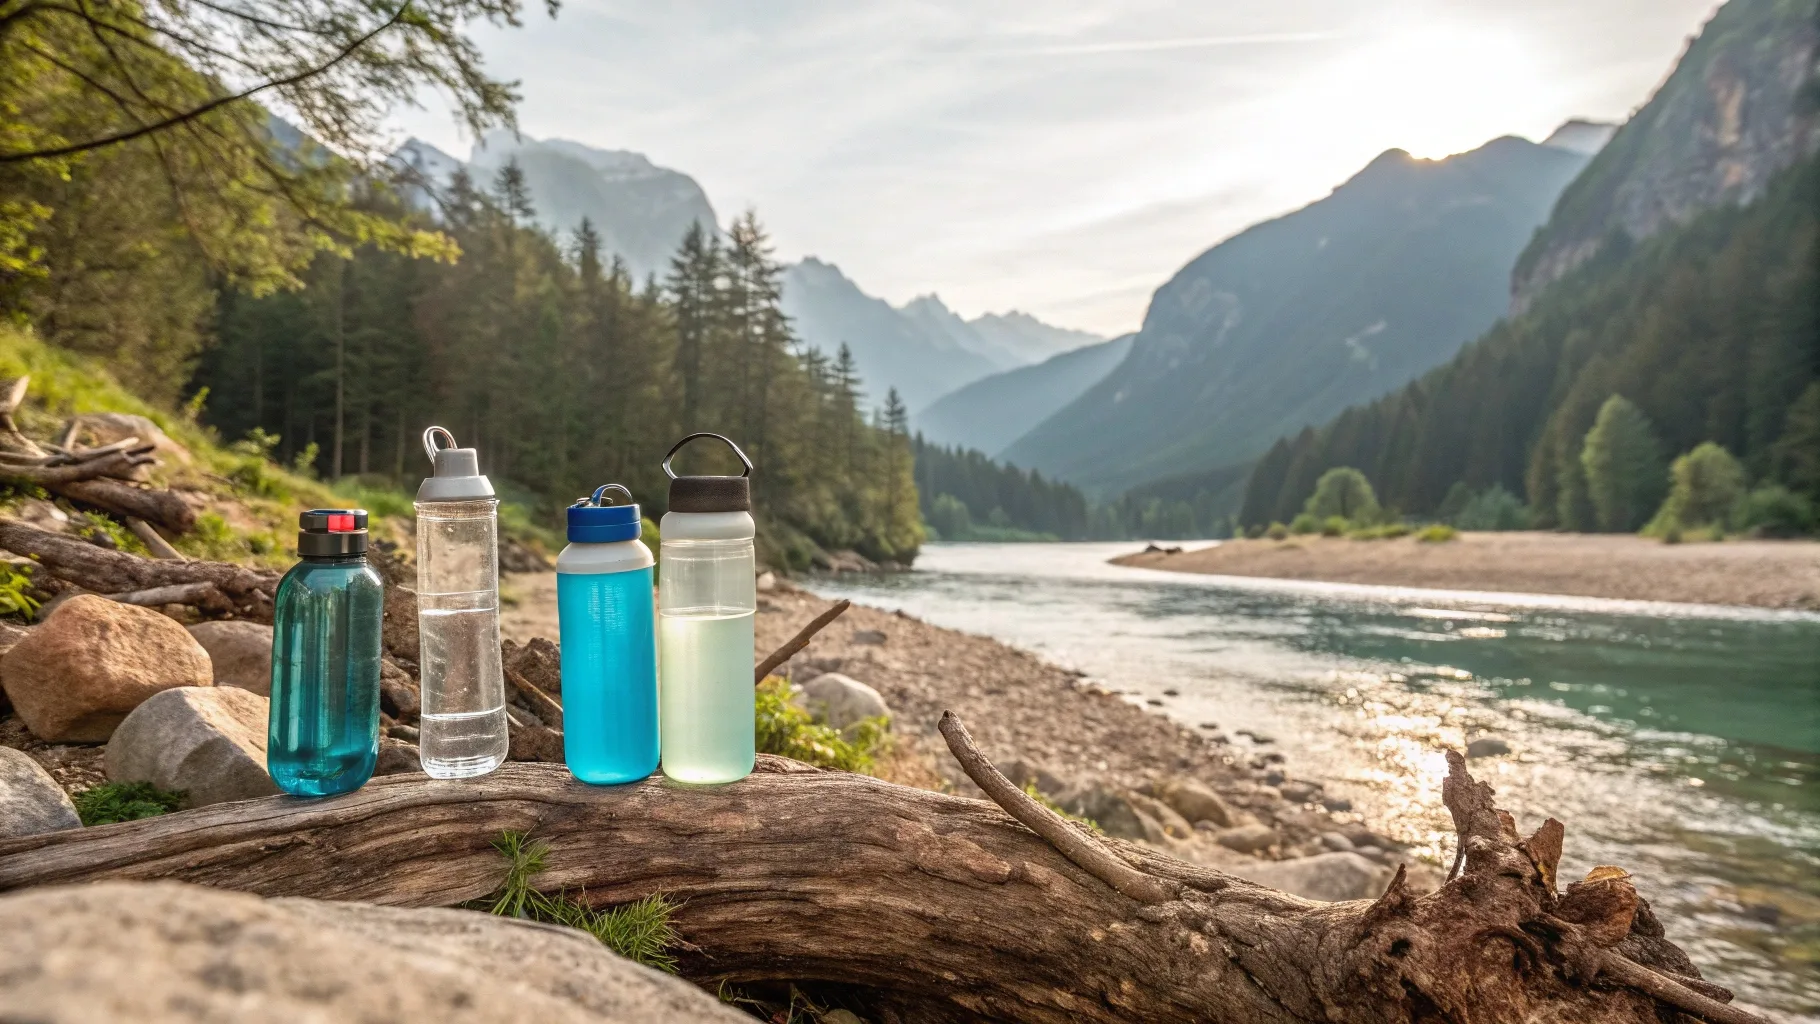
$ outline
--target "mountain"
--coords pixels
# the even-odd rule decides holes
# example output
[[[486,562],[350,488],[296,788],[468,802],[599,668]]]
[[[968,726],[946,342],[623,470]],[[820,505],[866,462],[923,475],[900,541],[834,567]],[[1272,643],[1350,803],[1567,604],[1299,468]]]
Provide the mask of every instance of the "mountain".
[[[1811,80],[1820,25],[1813,0],[1732,0],[1717,12],[1686,51],[1676,70],[1599,154],[1598,160],[1563,193],[1545,227],[1523,252],[1512,275],[1511,309],[1519,313],[1545,288],[1621,234],[1636,242],[1722,203],[1747,203],[1762,194],[1770,180],[1820,145],[1820,125],[1812,115],[1820,97]]]
[[[1581,119],[1571,119],[1560,126],[1543,141],[1543,145],[1567,149],[1592,158],[1609,142],[1620,126],[1614,123],[1598,122]]]
[[[1497,320],[1506,308],[1508,269],[1560,192],[1589,159],[1582,152],[1506,137],[1444,160],[1422,160],[1395,148],[1382,154],[1323,200],[1241,232],[1197,257],[1156,292],[1130,354],[1111,374],[1004,451],[1003,457],[1106,496],[1152,481],[1238,466],[1258,457],[1275,439],[1398,386],[1443,361]]]
[[[1553,282],[1535,259],[1515,272],[1524,311],[1502,322],[1452,360],[1394,393],[1279,443],[1260,461],[1248,484],[1242,517],[1250,525],[1293,516],[1325,469],[1349,465],[1367,473],[1385,504],[1409,514],[1432,514],[1459,484],[1478,492],[1494,485],[1525,495],[1538,526],[1591,528],[1580,453],[1599,408],[1615,394],[1640,408],[1670,456],[1711,440],[1738,456],[1754,483],[1778,483],[1820,502],[1820,444],[1820,223],[1820,34],[1814,1],[1733,0],[1716,14],[1661,88],[1568,188],[1531,253],[1562,254],[1561,239],[1580,239],[1585,250],[1557,263]],[[1623,182],[1654,182],[1674,201],[1653,207],[1651,230],[1625,216],[1651,210]],[[1806,68],[1806,80],[1751,86],[1746,57],[1772,68]],[[1733,104],[1710,105],[1713,96],[1744,97]]]
[[[645,156],[634,152],[598,149],[566,140],[537,140],[494,130],[475,146],[470,161],[466,164],[420,140],[410,139],[393,157],[394,164],[412,167],[434,186],[445,186],[456,170],[465,167],[478,187],[487,188],[501,166],[515,159],[524,173],[539,226],[564,240],[586,217],[602,235],[603,250],[623,258],[634,280],[668,273],[669,261],[684,233],[697,221],[710,228],[717,224],[715,212],[702,188],[688,175],[652,164]]]
[[[864,388],[875,405],[882,401],[887,389],[895,387],[910,410],[915,413],[946,394],[983,377],[1043,358],[1044,348],[1076,340],[1091,343],[1103,340],[1096,335],[1049,326],[1024,314],[988,315],[969,321],[950,310],[936,295],[921,296],[900,307],[865,293],[833,264],[810,256],[787,269],[783,279],[782,306],[803,346],[820,350],[832,357],[844,342],[852,350]]]
[[[949,393],[912,418],[914,427],[932,444],[965,447],[989,454],[997,453],[1100,381],[1128,354],[1134,335],[1126,335],[1055,355],[1039,363],[998,373],[975,381]]]

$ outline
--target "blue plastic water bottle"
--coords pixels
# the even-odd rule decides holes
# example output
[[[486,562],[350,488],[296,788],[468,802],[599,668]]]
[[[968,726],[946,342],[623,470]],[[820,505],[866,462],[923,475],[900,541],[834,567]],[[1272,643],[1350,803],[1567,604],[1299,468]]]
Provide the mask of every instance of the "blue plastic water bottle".
[[[368,514],[358,509],[323,509],[301,514],[298,549],[301,561],[286,574],[276,590],[267,754],[268,772],[282,790],[296,796],[324,796],[350,792],[362,786],[375,772],[379,738],[383,583],[366,559]]]
[[[565,762],[577,778],[590,784],[617,784],[640,780],[655,772],[659,762],[653,556],[641,540],[641,512],[627,488],[611,483],[567,509],[567,545],[556,562],[560,640]],[[624,504],[603,504],[609,490],[625,495]]]

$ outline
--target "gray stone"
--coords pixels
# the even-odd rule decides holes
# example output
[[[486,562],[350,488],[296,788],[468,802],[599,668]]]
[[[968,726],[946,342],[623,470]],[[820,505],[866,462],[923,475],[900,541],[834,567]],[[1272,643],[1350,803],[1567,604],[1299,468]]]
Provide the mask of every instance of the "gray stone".
[[[32,758],[24,752],[8,747],[0,747],[0,838],[9,838],[80,827],[81,821],[70,798],[50,775]]]
[[[1193,834],[1193,826],[1186,818],[1164,803],[1151,797],[1136,793],[1129,793],[1124,796],[1140,813],[1156,822],[1164,834],[1176,838],[1187,838]]]
[[[877,690],[848,676],[831,672],[819,676],[802,685],[802,703],[818,720],[838,729],[844,729],[867,718],[890,717],[891,710]]]
[[[1470,742],[1466,749],[1466,756],[1473,759],[1488,757],[1508,755],[1512,750],[1511,746],[1504,740],[1494,737],[1481,737]]]
[[[408,909],[296,899],[272,899],[179,883],[105,882],[91,885],[29,889],[0,897],[0,963],[7,964],[6,1017],[50,1024],[127,1020],[142,1024],[286,1024],[298,1021],[430,1021],[453,1024],[751,1024],[744,1016],[688,983],[616,956],[591,937],[571,929],[454,909]]]
[[[851,636],[851,642],[858,645],[884,645],[887,639],[885,632],[878,630],[856,630]]]
[[[1349,799],[1328,796],[1322,798],[1320,802],[1325,810],[1334,813],[1339,813],[1352,810],[1353,804]]]
[[[1354,850],[1354,843],[1341,833],[1331,831],[1322,833],[1319,837],[1320,842],[1326,849],[1336,852],[1345,852]]]
[[[231,686],[250,691],[266,697],[270,696],[273,631],[272,626],[243,620],[206,621],[187,627],[190,633],[209,654],[215,686]]]
[[[1241,865],[1228,870],[1251,881],[1313,900],[1334,901],[1373,899],[1382,894],[1392,875],[1392,871],[1354,852],[1331,852],[1308,857],[1282,861],[1260,861]]]
[[[1265,850],[1279,841],[1279,837],[1274,829],[1262,824],[1254,823],[1225,829],[1215,833],[1215,839],[1222,846],[1243,853],[1253,853]]]
[[[1069,813],[1091,819],[1108,835],[1120,838],[1137,840],[1155,837],[1152,841],[1160,841],[1163,834],[1161,825],[1133,805],[1123,792],[1096,782],[1090,782],[1070,787],[1054,797],[1055,801]]]
[[[108,779],[118,782],[147,781],[162,789],[187,792],[190,807],[278,794],[279,790],[266,771],[268,700],[240,688],[210,686],[169,689],[145,701],[116,729],[105,750]]]
[[[1298,780],[1292,780],[1280,784],[1280,791],[1284,799],[1292,803],[1301,804],[1313,802],[1319,798],[1322,789],[1319,784]]]
[[[1069,784],[1043,767],[1014,757],[996,765],[1009,781],[1023,789],[1033,784],[1038,791],[1052,798],[1066,790]]]
[[[1229,827],[1237,823],[1235,816],[1222,798],[1209,787],[1193,779],[1170,779],[1156,787],[1154,795],[1190,822],[1198,823],[1205,821],[1222,828]]]

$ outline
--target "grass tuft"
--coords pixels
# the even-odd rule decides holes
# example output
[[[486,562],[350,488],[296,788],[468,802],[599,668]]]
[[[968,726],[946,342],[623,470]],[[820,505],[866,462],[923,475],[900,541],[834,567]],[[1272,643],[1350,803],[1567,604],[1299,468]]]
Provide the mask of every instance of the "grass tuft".
[[[677,961],[670,951],[680,941],[670,921],[677,906],[659,894],[600,911],[587,904],[585,891],[574,897],[564,891],[552,896],[533,888],[532,879],[543,870],[548,852],[547,842],[529,840],[526,833],[510,831],[503,833],[493,844],[508,861],[508,872],[499,890],[485,902],[485,910],[492,914],[566,926],[589,933],[615,953],[667,973],[676,973]]]
[[[73,802],[83,825],[91,826],[136,820],[160,815],[180,809],[186,793],[161,790],[149,782],[109,782],[75,795]]]
[[[866,719],[843,731],[815,722],[810,712],[791,701],[789,683],[771,676],[758,686],[756,697],[756,738],[758,752],[787,757],[819,767],[870,775],[875,772],[877,756],[882,753],[888,740],[888,722],[882,718]]]
[[[1059,815],[1065,819],[1083,824],[1096,832],[1103,832],[1096,820],[1085,816],[1074,814],[1066,810],[1058,803],[1038,789],[1035,783],[1031,782],[1024,787],[1024,792],[1043,806]]]
[[[1439,543],[1453,541],[1457,536],[1457,531],[1454,527],[1444,524],[1431,524],[1420,530],[1416,535],[1417,541],[1425,543]]]

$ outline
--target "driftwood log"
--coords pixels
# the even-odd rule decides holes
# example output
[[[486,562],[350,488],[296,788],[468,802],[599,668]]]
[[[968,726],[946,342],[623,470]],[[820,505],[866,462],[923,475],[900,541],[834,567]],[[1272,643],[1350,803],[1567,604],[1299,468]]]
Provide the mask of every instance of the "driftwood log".
[[[0,549],[35,558],[43,572],[88,591],[105,596],[134,595],[128,603],[153,603],[145,592],[158,592],[171,602],[191,604],[209,611],[270,622],[279,574],[221,562],[157,560],[102,548],[65,534],[46,531],[14,519],[0,517]]]
[[[1411,895],[1399,876],[1377,902],[1314,903],[1082,830],[1037,805],[994,771],[950,714],[941,729],[969,774],[1019,820],[989,805],[763,756],[753,777],[726,787],[686,787],[655,778],[622,787],[587,787],[556,765],[508,764],[480,780],[439,783],[414,774],[379,778],[354,795],[318,801],[277,798],[217,805],[140,821],[0,841],[0,889],[112,879],[174,879],[257,893],[417,906],[451,905],[492,892],[506,870],[491,841],[503,830],[522,830],[550,844],[540,888],[572,890],[603,906],[662,892],[682,904],[675,921],[688,944],[681,972],[706,987],[791,981],[829,986],[865,1003],[869,1018],[886,1021],[1165,1022],[1421,1024],[1659,1024],[1681,1020],[1763,1024],[1706,981],[1671,943],[1620,871],[1606,868],[1558,893],[1554,881],[1564,830],[1552,820],[1525,840],[1453,754],[1445,793],[1464,851],[1460,872],[1435,894]]]

